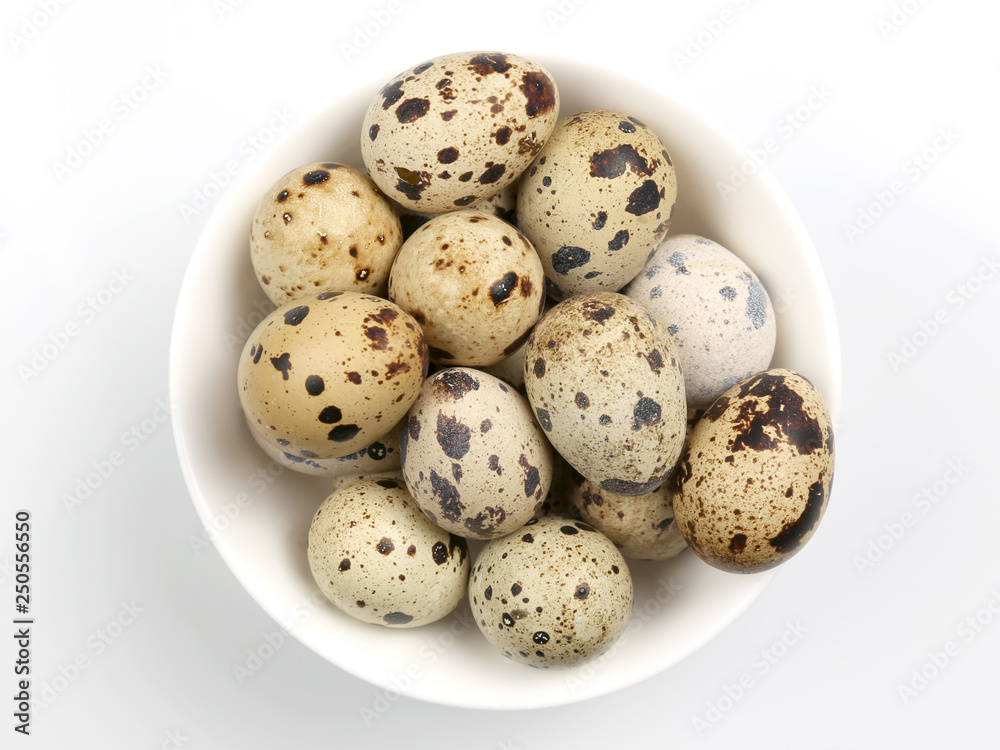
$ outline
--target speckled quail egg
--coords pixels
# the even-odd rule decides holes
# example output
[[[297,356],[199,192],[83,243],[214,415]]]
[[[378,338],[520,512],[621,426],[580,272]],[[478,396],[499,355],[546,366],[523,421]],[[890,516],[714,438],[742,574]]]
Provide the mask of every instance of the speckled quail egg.
[[[685,436],[687,411],[683,380],[669,333],[651,312],[625,295],[604,292],[577,295],[556,305],[537,323],[528,340],[525,356],[525,387],[529,401],[552,446],[580,473],[606,490],[628,496],[648,494],[663,482],[679,457]]]
[[[721,245],[703,237],[688,234],[670,237],[659,246],[644,268],[622,292],[648,307],[666,324],[676,344],[689,405],[705,409],[723,392],[738,382],[769,367],[776,343],[776,319],[768,294],[753,271],[734,254]]]
[[[797,553],[815,532],[827,506],[833,478],[834,440],[829,413],[821,394],[808,380],[793,371],[778,368],[754,375],[721,395],[697,422],[674,476],[676,493],[674,499],[675,520],[695,554],[715,567],[732,572],[753,573],[775,567]]]
[[[497,217],[477,211],[464,210],[437,216],[418,228],[404,243],[391,269],[389,284],[389,298],[409,313],[420,323],[427,338],[431,360],[442,365],[492,365],[518,349],[537,320],[544,303],[544,275],[539,258],[528,240],[515,228]]]
[[[599,654],[613,644],[626,629],[633,602],[633,587],[630,572],[622,555],[606,537],[587,524],[561,517],[534,519],[510,535],[488,542],[477,557],[469,578],[469,595],[473,616],[488,641],[507,658],[532,667],[567,667]]]
[[[366,479],[343,487],[329,495],[316,512],[309,529],[307,551],[309,567],[319,588],[338,609],[359,620],[388,627],[415,627],[436,621],[453,611],[465,594],[470,564],[465,540],[445,532],[430,522],[413,501],[404,485],[390,479]]]
[[[263,435],[248,422],[249,431],[257,444],[269,457],[283,467],[303,474],[333,478],[351,477],[396,471],[400,468],[399,441],[401,423],[397,423],[386,435],[355,452],[344,456],[324,459],[306,457],[290,452],[285,448],[279,448],[266,441]]]
[[[541,66],[520,56],[495,52],[465,52],[433,58],[401,73],[384,86],[369,105],[362,123],[361,152],[365,165],[377,185],[394,200],[421,212],[439,213],[468,207],[497,193],[516,179],[542,146],[558,119],[559,97],[554,79]]]
[[[253,330],[241,354],[237,374],[240,403],[251,427],[270,445],[306,459],[326,459],[353,454],[384,436],[401,420],[417,397],[428,365],[426,340],[414,318],[386,299],[349,292],[324,292],[311,297],[288,302],[274,310]]]
[[[520,181],[517,203],[518,226],[533,243],[544,265],[549,294],[560,300],[577,293],[599,291],[617,292],[643,268],[651,252],[665,237],[672,218],[677,191],[676,179],[670,155],[655,133],[636,118],[611,110],[588,110],[560,120],[547,142]]]
[[[302,166],[283,175],[259,202],[252,220],[250,234],[251,260],[260,285],[271,301],[278,305],[322,291],[351,291],[384,296],[389,270],[402,241],[400,222],[391,204],[368,176],[351,167],[333,162],[323,162]]]
[[[526,399],[498,378],[472,368],[447,368],[425,379],[420,395],[408,413],[400,442],[402,471],[411,494],[429,518],[445,530],[465,537],[487,539],[510,533],[531,518],[541,506],[551,484],[553,468],[552,449],[535,420]]]
[[[626,559],[663,561],[675,557],[686,548],[687,544],[676,523],[673,508],[673,494],[669,482],[665,482],[652,492],[639,496],[624,496],[606,491],[574,472],[570,493],[570,501],[581,519],[607,536],[615,545]]]

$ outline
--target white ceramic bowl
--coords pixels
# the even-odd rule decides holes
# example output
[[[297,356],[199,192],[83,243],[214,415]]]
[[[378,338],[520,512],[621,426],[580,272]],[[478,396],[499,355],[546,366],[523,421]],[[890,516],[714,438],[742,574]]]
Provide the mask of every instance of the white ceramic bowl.
[[[175,438],[181,466],[194,503],[211,539],[241,584],[279,624],[323,658],[376,686],[435,703],[476,708],[515,709],[555,706],[606,694],[658,674],[707,643],[741,614],[774,578],[775,571],[748,576],[723,573],[701,562],[689,550],[668,563],[631,563],[635,586],[635,609],[627,631],[610,652],[587,665],[561,670],[531,670],[502,657],[480,634],[464,601],[456,613],[423,628],[391,630],[358,622],[327,604],[313,581],[306,559],[306,533],[315,510],[327,495],[330,480],[294,474],[270,461],[247,433],[236,391],[237,362],[244,340],[269,307],[251,269],[247,235],[255,204],[277,178],[294,167],[314,161],[333,160],[361,167],[358,143],[363,112],[369,100],[397,70],[385,70],[379,77],[331,97],[328,107],[273,146],[222,196],[194,251],[179,298],[172,335],[169,376]],[[840,351],[832,303],[814,247],[788,199],[768,174],[757,174],[725,199],[717,187],[746,158],[739,147],[696,113],[664,92],[643,87],[582,62],[527,54],[551,71],[561,91],[561,115],[597,107],[621,110],[645,122],[660,136],[674,160],[678,181],[677,209],[671,233],[698,233],[723,243],[753,268],[771,294],[777,313],[777,346],[772,366],[789,367],[807,376],[825,396],[835,417],[840,401]]]

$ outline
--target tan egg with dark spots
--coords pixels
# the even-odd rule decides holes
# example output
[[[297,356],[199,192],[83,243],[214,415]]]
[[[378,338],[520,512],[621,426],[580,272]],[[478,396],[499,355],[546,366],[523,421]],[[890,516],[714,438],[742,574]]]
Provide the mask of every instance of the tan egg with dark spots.
[[[641,121],[622,112],[601,109],[581,112],[561,120],[520,181],[517,203],[517,225],[531,240],[544,263],[549,295],[562,300],[574,294],[598,291],[617,292],[641,271],[651,253],[666,236],[673,214],[677,193],[676,177],[669,153],[656,134]]]
[[[650,493],[638,496],[622,496],[604,490],[574,472],[570,501],[581,519],[606,535],[615,545],[626,559],[663,561],[678,556],[688,545],[676,524],[673,506],[673,493],[668,480]]]
[[[517,179],[544,143],[558,119],[559,97],[554,78],[539,65],[520,56],[498,52],[463,52],[433,58],[397,75],[378,92],[365,113],[360,141],[363,162],[377,185],[392,199],[418,212],[440,213],[468,207],[498,193]]]
[[[253,330],[241,354],[237,373],[240,402],[250,428],[269,445],[287,454],[311,460],[331,459],[352,454],[385,437],[404,416],[417,397],[428,366],[426,341],[417,322],[392,302],[377,297],[348,292],[327,292],[290,302],[275,309]]]
[[[662,324],[646,308],[619,293],[579,294],[556,305],[539,321],[529,337],[525,354],[525,386],[530,405],[551,443],[572,467],[606,491],[631,496],[649,493],[664,481],[680,455],[685,436],[687,411],[683,381],[671,337]]]
[[[472,210],[463,210],[437,216],[418,228],[404,243],[392,267],[389,282],[389,298],[409,313],[420,323],[427,338],[431,360],[438,364],[482,366],[494,364],[517,351],[538,319],[544,304],[544,276],[541,263],[531,243],[515,228],[495,216]]]
[[[340,488],[327,497],[315,514],[308,533],[307,555],[310,570],[321,591],[341,611],[361,621],[393,628],[417,627],[436,621],[453,611],[465,595],[470,565],[466,541],[437,528],[418,508],[403,484],[392,479],[363,479]]]
[[[690,546],[700,558],[719,569],[739,573],[753,573],[773,568],[796,554],[814,534],[828,504],[834,470],[834,440],[829,412],[820,392],[806,379],[793,371],[779,368],[754,375],[723,393],[696,423],[688,447],[676,470],[674,506],[676,521]]]
[[[426,379],[416,402],[411,406],[400,440],[402,470],[409,490],[428,517],[445,530],[468,538],[489,539],[511,533],[532,517],[541,507],[553,479],[553,451],[535,420],[525,397],[493,375],[470,368],[447,368]]]
[[[270,300],[277,305],[322,291],[351,291],[384,296],[391,264],[403,240],[400,222],[391,204],[368,176],[348,166],[332,162],[320,162],[299,167],[282,176],[259,202],[251,222],[250,241],[251,260],[260,285]]]
[[[615,643],[627,626],[634,599],[632,579],[626,561],[608,538],[586,523],[565,518],[547,517],[534,519],[512,533],[487,543],[476,559],[469,577],[469,596],[472,612],[481,632],[500,653],[513,661],[537,668],[568,667],[599,655]]]

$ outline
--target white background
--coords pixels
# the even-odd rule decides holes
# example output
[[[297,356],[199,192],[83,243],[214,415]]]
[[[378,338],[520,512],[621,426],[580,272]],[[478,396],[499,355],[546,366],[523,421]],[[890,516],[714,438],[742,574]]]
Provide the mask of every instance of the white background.
[[[32,514],[32,690],[37,700],[28,739],[14,733],[15,643],[0,633],[0,745],[63,748],[361,747],[389,743],[405,747],[524,748],[626,746],[641,739],[655,747],[876,748],[962,746],[994,732],[1000,635],[1000,521],[994,453],[1000,405],[996,389],[1000,281],[997,277],[1000,53],[995,43],[1000,7],[985,0],[810,3],[792,0],[503,2],[484,6],[437,1],[195,0],[172,2],[8,0],[0,13],[0,224],[4,489],[0,503],[0,622],[14,619],[14,513],[23,508]],[[281,120],[304,121],[355,77],[385,78],[436,54],[477,48],[579,56],[687,99],[750,149],[778,141],[766,164],[791,196],[816,244],[836,304],[845,361],[836,480],[825,522],[810,544],[738,621],[707,646],[664,674],[609,696],[573,706],[508,714],[438,707],[379,691],[316,657],[289,636],[242,680],[234,671],[279,628],[242,589],[211,546],[184,486],[166,414],[168,347],[174,306],[189,256],[222,188],[200,210],[186,211],[231,160],[245,173]],[[85,499],[78,486],[116,452],[121,460]]]

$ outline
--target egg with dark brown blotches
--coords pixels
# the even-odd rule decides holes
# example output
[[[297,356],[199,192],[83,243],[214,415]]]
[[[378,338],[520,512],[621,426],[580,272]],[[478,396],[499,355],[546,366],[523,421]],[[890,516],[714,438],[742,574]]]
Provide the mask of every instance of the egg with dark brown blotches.
[[[559,97],[555,81],[543,67],[518,55],[490,51],[456,53],[433,58],[399,74],[383,86],[370,104],[364,116],[360,141],[362,158],[373,180],[387,196],[410,209],[427,213],[441,213],[469,207],[496,194],[516,180],[542,146],[558,119]]]
[[[496,377],[472,368],[447,368],[425,379],[420,395],[408,413],[400,441],[402,470],[409,490],[423,511],[443,529],[464,537],[490,539],[512,532],[532,517],[541,506],[551,484],[553,472],[552,449],[535,420],[525,397]]]
[[[539,318],[545,298],[542,265],[531,243],[514,227],[494,215],[472,210],[463,210],[437,216],[421,226],[406,240],[395,260],[389,276],[389,298],[417,320],[427,338],[431,360],[437,364],[485,366],[497,363],[522,346],[531,328]]]
[[[599,291],[617,292],[640,271],[669,228],[678,191],[671,157],[657,135],[638,119],[621,112],[600,109],[584,111],[561,120],[520,181],[517,202],[517,224],[534,245],[544,265],[548,291],[555,299],[564,299],[574,294]]]
[[[289,302],[271,312],[250,335],[240,356],[237,377],[240,402],[250,428],[272,447],[305,459],[330,459],[355,453],[386,435],[403,417],[417,397],[428,366],[427,345],[419,324],[403,310],[383,298],[349,292],[327,292]]]
[[[316,162],[290,171],[278,179],[258,204],[251,223],[250,238],[251,261],[262,290],[275,305],[324,291],[350,291],[384,296],[390,267],[403,240],[400,222],[391,204],[368,176],[351,167],[333,162]]]
[[[316,583],[327,598],[339,609],[358,620],[387,627],[402,628],[415,627],[436,621],[454,610],[465,594],[470,566],[466,541],[439,529],[419,510],[403,484],[391,478],[360,480],[339,488],[326,498],[315,514],[308,533],[307,556],[309,566]]]
[[[719,569],[740,573],[753,573],[773,568],[799,552],[816,531],[828,505],[834,470],[834,439],[829,412],[821,394],[808,380],[791,370],[778,368],[754,375],[723,393],[697,422],[675,473],[674,517],[689,545],[700,558]]]
[[[622,294],[603,293],[579,294],[554,306],[536,325],[528,339],[525,355],[525,389],[535,415],[553,446],[574,469],[607,491],[630,496],[649,493],[663,482],[679,457],[685,437],[687,410],[683,380],[670,334],[650,311]]]
[[[534,519],[507,536],[488,541],[476,559],[469,577],[469,598],[474,619],[489,642],[506,657],[527,666],[543,668],[572,666],[606,651],[621,635],[627,626],[633,603],[633,587],[630,571],[622,555],[605,536],[586,523],[556,517]]]

